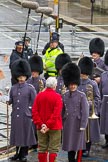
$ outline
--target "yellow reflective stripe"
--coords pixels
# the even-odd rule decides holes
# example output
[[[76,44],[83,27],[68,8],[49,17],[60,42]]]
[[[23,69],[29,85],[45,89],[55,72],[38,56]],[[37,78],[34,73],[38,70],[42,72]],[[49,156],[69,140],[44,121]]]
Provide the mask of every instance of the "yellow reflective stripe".
[[[57,74],[53,73],[48,73],[49,76],[57,76]]]
[[[53,67],[49,67],[48,66],[47,71],[55,71],[56,72],[55,66]]]

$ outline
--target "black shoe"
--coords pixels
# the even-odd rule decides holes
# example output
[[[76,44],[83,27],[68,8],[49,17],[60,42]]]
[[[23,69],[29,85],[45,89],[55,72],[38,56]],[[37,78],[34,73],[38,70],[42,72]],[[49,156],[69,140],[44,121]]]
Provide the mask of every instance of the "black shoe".
[[[30,147],[29,150],[33,150],[37,152],[38,145],[34,145]]]
[[[84,150],[82,156],[85,157],[89,157],[89,151],[86,150],[85,152]]]
[[[103,145],[102,146],[103,149],[108,148],[108,143],[106,143]]]
[[[14,160],[18,160],[19,158],[19,154],[15,154],[15,155],[9,158],[9,160],[14,161]]]
[[[23,162],[27,162],[27,158],[25,157],[23,157],[18,159],[20,160],[18,161]]]

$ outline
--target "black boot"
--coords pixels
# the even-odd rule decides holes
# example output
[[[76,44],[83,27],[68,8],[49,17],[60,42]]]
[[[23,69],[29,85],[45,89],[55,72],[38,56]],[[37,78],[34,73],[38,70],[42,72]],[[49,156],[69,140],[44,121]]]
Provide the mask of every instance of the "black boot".
[[[105,136],[106,143],[103,145],[102,146],[103,149],[108,148],[108,135],[106,133]]]
[[[9,158],[9,160],[14,161],[19,159],[19,155],[18,150],[19,152],[19,147],[16,147],[16,154],[13,156]]]
[[[71,162],[76,162],[75,157],[76,152],[74,151],[69,151],[68,154],[68,161]]]
[[[102,146],[103,149],[108,148],[108,143],[106,143],[103,145]]]
[[[91,146],[91,142],[87,142],[86,145],[86,150],[83,150],[83,152],[82,156],[85,157],[89,157],[89,154]]]
[[[19,154],[19,160],[22,162],[27,162],[27,157],[26,157],[28,154],[28,146],[24,146],[26,147],[21,147]]]
[[[88,150],[84,150],[82,156],[85,157],[89,157],[89,151]]]

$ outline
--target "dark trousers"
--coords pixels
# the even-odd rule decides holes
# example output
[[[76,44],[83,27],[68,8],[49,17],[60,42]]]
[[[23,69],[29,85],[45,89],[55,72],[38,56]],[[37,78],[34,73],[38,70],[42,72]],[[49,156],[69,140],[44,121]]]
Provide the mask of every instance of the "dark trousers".
[[[16,147],[16,154],[18,154],[19,158],[22,158],[28,155],[28,146],[24,146],[26,147]]]
[[[87,142],[86,145],[86,150],[89,151],[90,151],[91,147],[91,142]]]
[[[108,143],[108,135],[106,133],[105,136],[106,143]]]
[[[74,162],[75,161],[75,157],[76,153],[75,151],[69,151],[68,154],[68,161],[70,162]]]

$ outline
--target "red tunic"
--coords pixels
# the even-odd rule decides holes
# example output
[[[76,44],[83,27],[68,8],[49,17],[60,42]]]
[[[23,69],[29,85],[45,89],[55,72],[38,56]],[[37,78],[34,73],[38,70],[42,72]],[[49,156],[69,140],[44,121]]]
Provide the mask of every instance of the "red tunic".
[[[61,113],[63,105],[61,96],[52,89],[47,87],[45,91],[39,93],[36,97],[34,101],[34,103],[32,109],[32,116],[33,120],[37,127],[37,129],[40,129],[42,124],[46,124],[49,129],[54,130],[58,130],[62,129],[62,120]]]

